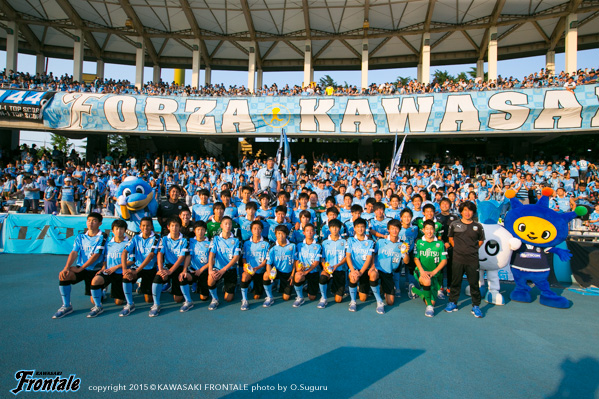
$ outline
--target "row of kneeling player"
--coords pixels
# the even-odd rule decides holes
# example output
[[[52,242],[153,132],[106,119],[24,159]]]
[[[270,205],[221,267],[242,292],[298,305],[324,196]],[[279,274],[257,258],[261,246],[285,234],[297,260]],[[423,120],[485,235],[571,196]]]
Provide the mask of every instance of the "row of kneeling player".
[[[443,297],[443,269],[446,264],[446,245],[435,236],[437,228],[434,221],[426,220],[422,225],[423,238],[412,243],[401,241],[399,232],[406,228],[400,220],[392,219],[387,224],[388,235],[380,238],[375,242],[366,236],[367,222],[360,217],[353,222],[354,236],[346,239],[339,236],[343,225],[337,218],[328,222],[330,236],[319,244],[315,239],[315,227],[310,223],[303,225],[304,240],[296,244],[288,242],[289,228],[284,225],[275,226],[275,242],[265,241],[262,233],[263,225],[259,220],[251,223],[251,238],[242,243],[232,234],[233,222],[231,218],[224,216],[221,223],[221,233],[208,240],[206,236],[206,222],[198,221],[193,224],[195,237],[188,239],[183,236],[179,217],[171,217],[167,223],[168,234],[161,237],[153,231],[153,220],[145,217],[140,224],[140,233],[129,240],[125,234],[128,225],[122,220],[112,222],[112,239],[100,231],[103,216],[92,212],[87,219],[87,231],[77,237],[64,269],[59,274],[59,286],[63,304],[52,318],[61,318],[73,311],[70,300],[71,286],[84,280],[86,294],[91,296],[94,305],[87,317],[93,318],[103,312],[102,301],[106,286],[111,285],[111,293],[117,305],[125,304],[119,316],[127,316],[135,310],[132,286],[140,280],[139,290],[148,303],[153,302],[149,312],[150,317],[158,316],[161,309],[160,299],[165,285],[169,283],[175,302],[183,302],[180,311],[185,313],[194,306],[190,287],[196,286],[202,300],[211,300],[208,310],[215,310],[220,305],[216,285],[223,279],[224,301],[232,301],[239,281],[242,296],[241,310],[249,310],[248,293],[252,285],[254,299],[259,299],[266,293],[263,307],[269,307],[274,303],[273,282],[277,281],[284,300],[290,300],[294,290],[297,295],[292,307],[300,307],[305,303],[304,288],[305,283],[309,300],[315,300],[320,292],[319,309],[327,307],[327,293],[329,285],[336,302],[342,302],[348,280],[350,300],[349,311],[356,311],[358,297],[365,302],[371,290],[377,302],[376,311],[382,315],[385,311],[385,303],[392,306],[396,295],[394,277],[404,265],[414,277],[408,291],[411,298],[421,297],[426,305],[425,316],[433,317],[435,300]]]

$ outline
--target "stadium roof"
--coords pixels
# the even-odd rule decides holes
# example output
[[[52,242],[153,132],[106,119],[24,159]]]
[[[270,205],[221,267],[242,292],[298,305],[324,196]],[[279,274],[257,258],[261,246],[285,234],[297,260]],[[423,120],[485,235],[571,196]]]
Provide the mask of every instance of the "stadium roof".
[[[73,58],[73,41],[81,28],[85,45],[85,59],[127,64],[135,64],[136,37],[143,36],[146,49],[146,66],[191,68],[193,46],[200,38],[202,68],[247,70],[250,42],[257,42],[257,67],[267,71],[303,69],[305,41],[312,40],[313,67],[318,70],[360,69],[362,39],[368,36],[370,52],[369,69],[416,66],[423,32],[430,32],[431,65],[470,63],[485,59],[490,27],[497,26],[498,59],[506,59],[543,54],[551,50],[561,51],[567,14],[578,13],[578,49],[599,47],[599,0],[439,0],[435,1],[405,0],[36,0],[0,0],[0,26],[7,28],[5,21],[17,21],[20,37],[19,52],[62,58]],[[0,28],[0,47],[5,46],[6,31]]]

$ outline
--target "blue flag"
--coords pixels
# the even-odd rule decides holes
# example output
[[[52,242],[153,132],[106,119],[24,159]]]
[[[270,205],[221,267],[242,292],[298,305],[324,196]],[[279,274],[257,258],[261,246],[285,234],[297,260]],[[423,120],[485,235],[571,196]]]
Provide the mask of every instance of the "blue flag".
[[[407,135],[405,135],[400,146],[397,150],[393,159],[392,164],[390,170],[389,180],[392,181],[395,177],[400,164],[401,158],[403,152],[405,141],[407,137]]]
[[[278,168],[283,168],[285,176],[289,176],[291,165],[291,155],[289,143],[284,129],[282,129],[281,134],[280,140],[280,144],[279,148],[277,152],[276,160]]]

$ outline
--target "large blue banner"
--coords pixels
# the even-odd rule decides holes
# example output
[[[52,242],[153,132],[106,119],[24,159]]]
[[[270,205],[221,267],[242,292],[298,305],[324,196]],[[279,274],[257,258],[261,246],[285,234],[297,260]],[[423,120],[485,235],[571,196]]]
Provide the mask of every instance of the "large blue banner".
[[[0,236],[4,253],[21,254],[69,254],[73,247],[76,236],[86,230],[86,216],[63,216],[28,214],[9,214],[0,216],[0,222],[2,229]],[[100,229],[107,234],[111,234],[111,225],[114,219],[105,217]],[[155,220],[154,225],[155,229],[159,229],[159,225]]]
[[[57,93],[43,112],[44,123],[47,128],[78,131],[114,132],[175,133],[212,135],[221,134],[232,134],[248,136],[278,135],[284,127],[289,136],[311,134],[322,136],[343,134],[374,135],[401,133],[422,134],[446,134],[483,132],[520,133],[526,132],[539,133],[579,130],[599,130],[599,85],[583,85],[571,91],[560,88],[529,89],[408,95],[355,97],[339,96],[215,97],[171,97],[85,93]]]

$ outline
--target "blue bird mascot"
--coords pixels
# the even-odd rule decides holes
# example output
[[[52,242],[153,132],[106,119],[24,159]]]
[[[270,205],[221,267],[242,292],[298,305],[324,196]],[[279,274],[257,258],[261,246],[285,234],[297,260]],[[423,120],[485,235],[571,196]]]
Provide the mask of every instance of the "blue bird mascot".
[[[532,302],[528,281],[532,281],[541,292],[540,303],[546,306],[565,309],[571,306],[570,301],[552,291],[549,284],[548,279],[550,273],[549,254],[556,254],[563,262],[568,260],[573,256],[569,250],[558,248],[556,246],[566,240],[569,229],[568,222],[577,217],[587,214],[586,208],[579,206],[573,212],[559,213],[549,208],[549,200],[553,193],[553,189],[547,187],[542,189],[542,195],[536,204],[523,205],[516,197],[515,191],[509,189],[505,195],[510,199],[511,209],[507,214],[503,226],[515,237],[519,238],[523,245],[512,254],[511,268],[516,286],[509,297],[515,301],[528,303]]]
[[[122,182],[117,191],[117,202],[116,211],[118,216],[127,222],[128,226],[128,233],[140,233],[140,222],[142,218],[148,216],[152,217],[156,216],[158,205],[154,194],[154,190],[147,182],[140,178],[132,176],[129,176]]]

